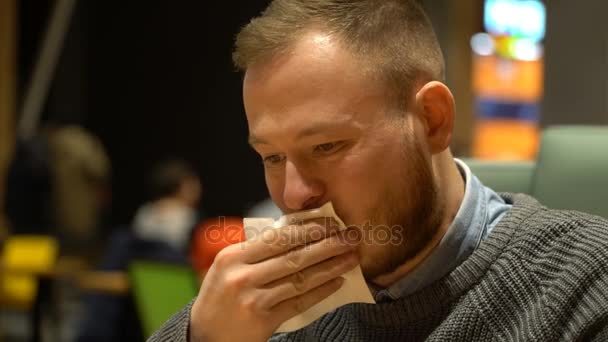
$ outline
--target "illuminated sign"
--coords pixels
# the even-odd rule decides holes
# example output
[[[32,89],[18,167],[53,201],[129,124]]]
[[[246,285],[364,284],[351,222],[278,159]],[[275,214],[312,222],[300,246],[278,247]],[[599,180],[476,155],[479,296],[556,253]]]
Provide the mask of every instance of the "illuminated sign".
[[[520,38],[526,38],[535,41],[539,41],[543,39],[545,35],[546,21],[546,12],[544,4],[538,0],[486,0],[484,12],[484,24],[486,31],[494,35],[515,37]]]

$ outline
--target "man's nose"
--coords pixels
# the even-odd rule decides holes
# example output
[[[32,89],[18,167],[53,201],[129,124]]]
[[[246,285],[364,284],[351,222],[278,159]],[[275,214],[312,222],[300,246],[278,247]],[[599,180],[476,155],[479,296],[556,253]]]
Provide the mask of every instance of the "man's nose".
[[[319,202],[323,196],[324,191],[324,187],[321,182],[305,174],[302,170],[297,168],[292,162],[287,161],[285,169],[285,185],[283,195],[283,201],[289,210],[297,211],[314,208],[321,204]]]

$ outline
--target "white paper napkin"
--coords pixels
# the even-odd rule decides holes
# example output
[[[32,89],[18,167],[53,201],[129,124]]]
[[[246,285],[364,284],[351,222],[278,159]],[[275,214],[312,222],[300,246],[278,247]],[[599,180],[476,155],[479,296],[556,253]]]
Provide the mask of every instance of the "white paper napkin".
[[[311,323],[323,315],[336,309],[341,306],[351,303],[375,303],[372,295],[364,279],[360,266],[357,267],[342,275],[345,280],[341,288],[337,291],[322,301],[301,314],[296,316],[282,324],[277,330],[277,332],[290,332],[301,328]],[[339,224],[340,230],[347,229],[342,220],[336,214],[330,201],[319,208],[295,213],[283,216],[277,220],[270,218],[244,218],[245,235],[249,239],[261,233],[264,229],[275,228],[279,228],[289,224],[296,220],[300,221],[318,218],[331,217]]]

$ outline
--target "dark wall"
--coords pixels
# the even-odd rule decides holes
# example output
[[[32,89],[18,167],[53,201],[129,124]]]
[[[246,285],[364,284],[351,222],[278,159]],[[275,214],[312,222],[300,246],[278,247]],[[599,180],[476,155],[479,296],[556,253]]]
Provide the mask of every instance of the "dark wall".
[[[545,93],[543,101],[541,122],[543,126],[569,124],[608,125],[608,22],[605,17],[608,12],[608,2],[596,0],[582,0],[575,3],[568,1],[546,1],[547,11],[547,32],[545,42]]]
[[[169,157],[180,157],[192,162],[201,174],[204,184],[203,210],[209,215],[241,215],[247,207],[267,196],[261,161],[247,145],[247,129],[241,97],[241,74],[235,71],[231,61],[232,44],[238,29],[265,7],[268,2],[263,0],[225,2],[185,1],[168,2],[98,1],[79,2],[47,106],[47,117],[67,116],[81,122],[101,138],[111,158],[113,166],[113,201],[111,219],[113,223],[127,223],[144,197],[143,181],[147,171],[154,163]]]

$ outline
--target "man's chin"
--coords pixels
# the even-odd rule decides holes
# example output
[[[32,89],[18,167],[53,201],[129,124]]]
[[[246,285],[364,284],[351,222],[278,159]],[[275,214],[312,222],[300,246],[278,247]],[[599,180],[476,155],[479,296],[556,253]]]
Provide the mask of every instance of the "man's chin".
[[[388,287],[409,273],[415,266],[414,259],[411,255],[405,254],[389,254],[385,255],[369,255],[360,257],[361,262],[360,263],[364,277],[369,282],[381,287]],[[378,260],[384,260],[384,263],[379,263]]]
[[[386,270],[387,266],[381,265],[374,261],[374,259],[377,260],[377,258],[365,257],[360,257],[360,264],[364,278],[369,282],[381,286],[385,277],[392,272]]]
[[[384,274],[371,278],[365,277],[366,280],[371,283],[379,287],[383,288],[387,288],[391,286],[396,280],[391,277],[392,273],[387,273],[389,274]]]

